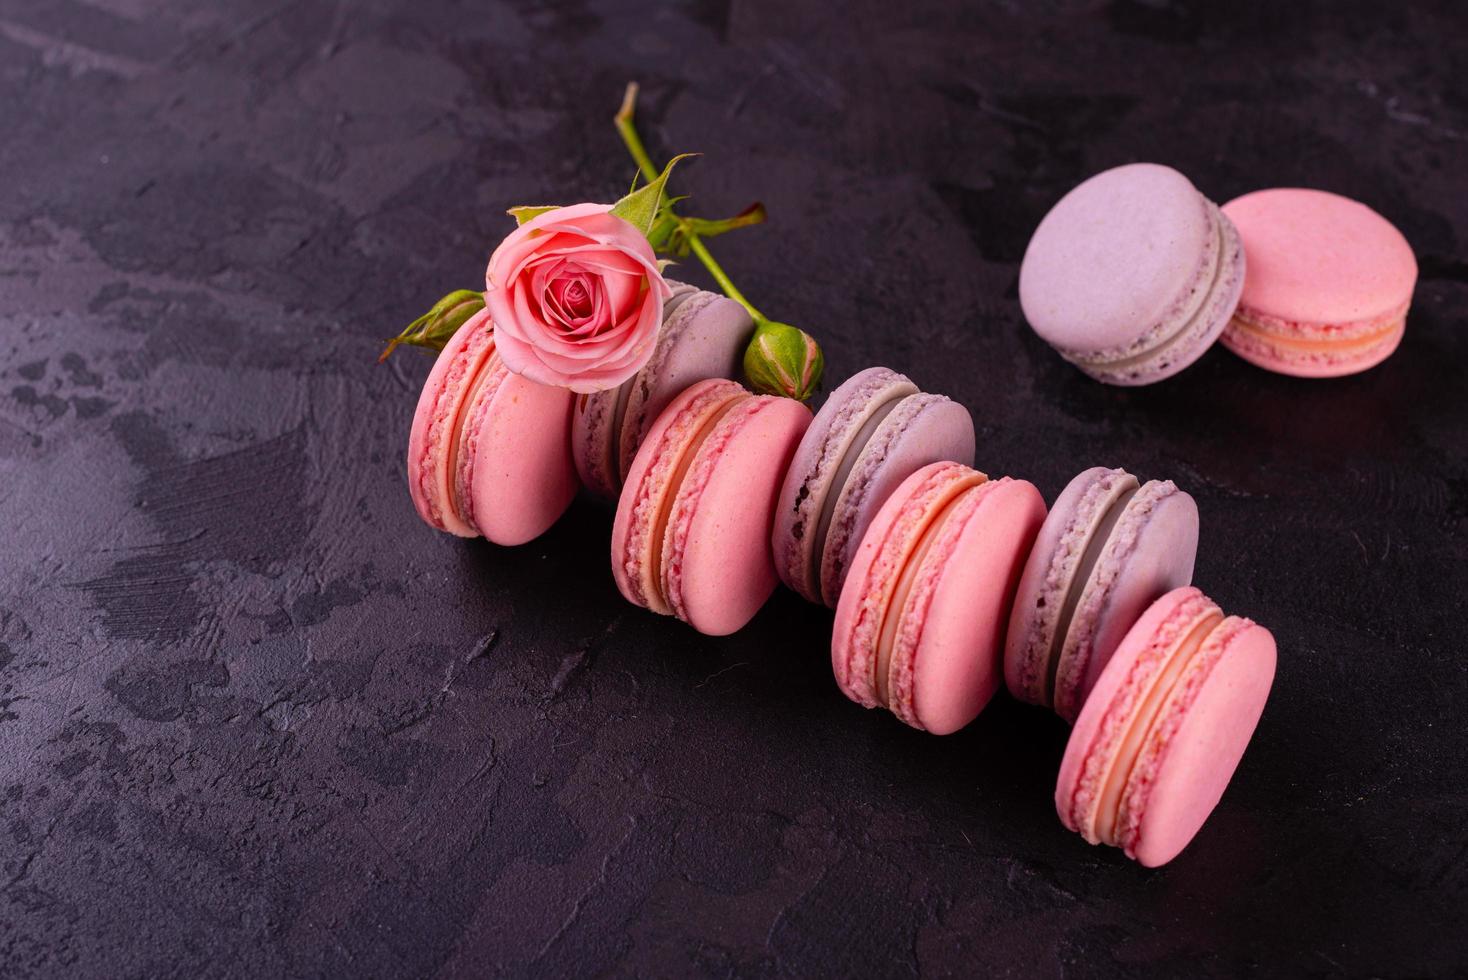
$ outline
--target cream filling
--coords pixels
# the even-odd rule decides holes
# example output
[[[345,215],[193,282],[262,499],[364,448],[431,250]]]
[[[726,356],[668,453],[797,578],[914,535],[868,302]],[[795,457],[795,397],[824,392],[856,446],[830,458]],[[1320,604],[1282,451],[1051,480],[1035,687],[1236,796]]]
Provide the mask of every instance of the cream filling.
[[[1046,670],[1045,704],[1053,704],[1057,676],[1065,641],[1078,606],[1115,528],[1132,499],[1141,491],[1135,477],[1128,476],[1134,485],[1114,499],[1106,513],[1092,531],[1068,585],[1051,640]]]
[[[889,400],[878,407],[859,429],[847,448],[827,488],[817,520],[806,573],[808,586],[812,595],[821,596],[821,571],[826,542],[838,502],[854,468],[879,427],[903,399],[912,393],[899,390]]]
[[[1231,328],[1245,334],[1261,343],[1277,348],[1304,353],[1335,353],[1345,350],[1371,347],[1387,339],[1405,327],[1405,316],[1388,321],[1377,329],[1366,333],[1354,334],[1335,340],[1313,339],[1303,339],[1268,329],[1240,311],[1232,316]]]
[[[1098,802],[1095,832],[1099,841],[1115,846],[1121,846],[1116,836],[1122,799],[1145,740],[1157,721],[1162,708],[1187,666],[1210,634],[1225,618],[1216,608],[1202,620],[1195,627],[1171,653],[1163,667],[1154,678],[1147,694],[1133,714],[1126,735],[1116,751]]]
[[[1161,354],[1178,345],[1189,334],[1208,305],[1208,301],[1217,290],[1225,268],[1225,251],[1228,243],[1221,216],[1216,216],[1215,229],[1216,242],[1209,269],[1203,278],[1208,287],[1196,291],[1196,298],[1189,307],[1184,307],[1181,323],[1176,329],[1159,340],[1134,353],[1116,359],[1102,358],[1069,352],[1066,357],[1074,362],[1100,370],[1121,371],[1156,358]]]
[[[875,662],[875,689],[879,703],[890,707],[892,656],[903,613],[907,606],[913,585],[922,567],[924,557],[938,538],[943,527],[965,494],[987,482],[987,477],[976,472],[957,482],[931,516],[916,545],[907,551],[902,569],[883,615],[877,643]]]
[[[751,396],[736,396],[728,400],[709,416],[683,448],[683,452],[668,479],[658,513],[652,524],[650,545],[648,554],[649,568],[661,570],[663,564],[662,557],[668,522],[680,488],[702,445],[706,442],[722,419],[736,406]],[[667,607],[666,588],[660,571],[650,576],[658,606]]]

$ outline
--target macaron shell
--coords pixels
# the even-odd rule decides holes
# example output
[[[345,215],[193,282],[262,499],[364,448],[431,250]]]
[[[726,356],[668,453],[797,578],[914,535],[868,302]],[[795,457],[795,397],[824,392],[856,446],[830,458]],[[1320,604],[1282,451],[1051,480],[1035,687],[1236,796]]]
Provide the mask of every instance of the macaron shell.
[[[1085,585],[1074,581],[1082,557],[1098,523],[1121,494],[1139,488],[1137,479],[1123,470],[1097,466],[1078,473],[1059,494],[1037,536],[1020,579],[1007,631],[1004,666],[1007,687],[1014,697],[1033,704],[1048,705],[1051,699],[1047,690],[1051,656],[1058,619],[1071,588]]]
[[[579,483],[568,440],[574,396],[568,389],[544,386],[508,372],[497,356],[489,368],[506,374],[475,421],[480,431],[470,434],[474,440],[471,484],[473,522],[486,539],[501,545],[519,545],[540,536],[560,518],[574,497]]]
[[[1195,565],[1199,530],[1199,515],[1194,499],[1168,482],[1150,481],[1129,501],[1079,600],[1062,649],[1054,692],[1054,708],[1064,719],[1074,720],[1121,640],[1151,604],[1168,592],[1190,584]]]
[[[1269,694],[1276,668],[1276,643],[1268,629],[1232,616],[1217,628],[1214,635],[1235,629],[1217,659],[1192,689],[1177,691],[1149,737],[1150,744],[1136,765],[1147,773],[1133,772],[1131,783],[1151,783],[1126,852],[1144,866],[1155,867],[1171,861],[1194,838],[1223,795],[1256,728]],[[1157,755],[1149,761],[1146,757],[1149,749]]]
[[[821,598],[829,607],[837,605],[854,553],[880,507],[902,482],[922,467],[944,460],[973,466],[975,451],[975,433],[971,414],[964,406],[941,395],[921,393],[907,396],[881,424],[859,457],[838,497],[828,533],[821,562]]]
[[[664,334],[647,365],[632,379],[616,449],[620,472],[625,474],[653,422],[677,395],[699,380],[739,378],[742,368],[742,355],[755,326],[744,307],[727,297],[701,291],[683,298],[665,320]]]
[[[1170,168],[1148,162],[1121,166],[1093,176],[1066,194],[1041,221],[1027,248],[1020,271],[1019,294],[1025,317],[1041,339],[1064,352],[1105,352],[1124,349],[1144,338],[1188,290],[1216,233],[1209,204],[1186,177]]]
[[[1249,272],[1241,297],[1242,307],[1279,319],[1311,324],[1347,324],[1370,320],[1405,306],[1410,301],[1419,271],[1410,244],[1387,219],[1360,202],[1324,191],[1298,188],[1274,188],[1248,193],[1225,204],[1222,209],[1238,229],[1247,257]]]
[[[666,533],[680,542],[681,560],[668,576],[677,575],[668,587],[681,617],[701,633],[726,636],[745,625],[771,596],[777,580],[770,548],[770,531],[781,482],[792,455],[811,420],[811,413],[803,404],[787,398],[760,397],[756,409],[722,440],[712,436],[683,482],[691,488],[701,483],[696,500],[686,513],[676,507],[681,522]]]
[[[1002,669],[1001,652],[1007,615],[1026,555],[1045,517],[1045,506],[1039,491],[1027,481],[1006,479],[978,487],[984,498],[967,519],[954,548],[931,587],[912,664],[913,717],[921,728],[938,735],[953,733],[968,725],[990,700],[1000,684]]]
[[[919,390],[908,378],[886,367],[870,367],[853,375],[830,393],[794,453],[781,489],[771,536],[777,571],[786,585],[811,602],[823,601],[817,589],[813,589],[812,571],[818,574],[822,556],[815,554],[821,515],[839,470],[851,451],[854,439],[877,411]]]
[[[437,357],[420,394],[410,431],[407,465],[410,495],[419,514],[430,526],[464,537],[474,537],[478,532],[459,518],[452,505],[451,446],[457,442],[459,417],[471,393],[473,382],[493,351],[493,331],[488,310],[481,310],[457,330]]]

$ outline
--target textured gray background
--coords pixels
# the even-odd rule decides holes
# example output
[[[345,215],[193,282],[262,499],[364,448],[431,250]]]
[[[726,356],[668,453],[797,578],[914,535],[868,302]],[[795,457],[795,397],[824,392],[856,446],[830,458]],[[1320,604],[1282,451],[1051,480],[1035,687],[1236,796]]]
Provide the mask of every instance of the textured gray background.
[[[29,976],[966,975],[1462,973],[1468,879],[1465,589],[1468,96],[1463,6],[1279,4],[992,4],[960,11],[867,1],[837,16],[789,3],[665,4],[0,0],[0,975]],[[938,740],[846,703],[828,676],[829,614],[781,593],[741,635],[713,640],[624,604],[607,569],[608,510],[583,499],[544,540],[512,551],[434,534],[416,520],[403,485],[407,425],[429,359],[411,350],[377,367],[379,343],[444,291],[477,283],[510,204],[614,198],[631,174],[608,119],[628,77],[645,82],[644,123],[655,152],[704,151],[678,178],[706,215],[765,200],[771,224],[721,241],[720,254],[759,304],[822,338],[833,379],[885,362],[974,409],[981,469],[1031,478],[1050,499],[1077,470],[1100,462],[1177,480],[1197,496],[1204,520],[1197,581],[1227,608],[1267,623],[1281,644],[1279,680],[1257,737],[1218,812],[1172,866],[1151,873],[1063,831],[1050,799],[1066,731],[1059,719],[1002,698],[963,734]],[[1399,224],[1419,253],[1423,274],[1404,347],[1383,367],[1347,381],[1302,382],[1260,373],[1220,349],[1168,384],[1132,392],[1091,384],[1027,333],[1014,297],[1017,263],[1033,224],[1065,189],[1096,170],[1138,158],[1177,165],[1217,202],[1265,185],[1312,184],[1363,198]]]

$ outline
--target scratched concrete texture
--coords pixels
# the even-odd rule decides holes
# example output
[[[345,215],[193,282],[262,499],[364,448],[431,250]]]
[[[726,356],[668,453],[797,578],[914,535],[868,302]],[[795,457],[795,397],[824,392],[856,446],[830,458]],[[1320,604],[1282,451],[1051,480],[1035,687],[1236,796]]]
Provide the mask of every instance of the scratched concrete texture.
[[[826,4],[162,0],[0,0],[0,973],[7,977],[958,976],[1462,975],[1468,885],[1468,687],[1463,616],[1468,508],[1468,261],[1468,16],[1461,5],[1120,3]],[[1196,581],[1225,606],[1273,628],[1282,651],[1276,691],[1235,781],[1196,842],[1170,867],[1149,872],[1062,829],[1051,801],[1066,725],[1003,696],[963,734],[935,739],[844,701],[827,667],[830,615],[783,592],[739,635],[714,640],[623,603],[608,572],[609,509],[583,498],[543,540],[511,550],[433,533],[415,518],[403,481],[408,420],[431,359],[411,350],[377,366],[380,343],[446,290],[478,284],[510,204],[613,199],[632,174],[608,120],[629,77],[644,82],[643,124],[654,152],[703,151],[677,178],[705,215],[764,200],[771,223],[718,242],[724,261],[764,309],[819,336],[834,380],[875,362],[895,366],[974,410],[983,470],[1031,478],[1050,499],[1078,469],[1101,463],[1177,480],[1198,498],[1204,524]],[[1067,188],[1099,169],[1140,158],[1179,166],[1217,202],[1265,185],[1316,185],[1360,198],[1394,220],[1415,246],[1423,271],[1404,346],[1385,366],[1350,380],[1303,382],[1262,373],[1219,349],[1169,383],[1133,392],[1090,383],[1026,331],[1014,293],[1028,231]]]

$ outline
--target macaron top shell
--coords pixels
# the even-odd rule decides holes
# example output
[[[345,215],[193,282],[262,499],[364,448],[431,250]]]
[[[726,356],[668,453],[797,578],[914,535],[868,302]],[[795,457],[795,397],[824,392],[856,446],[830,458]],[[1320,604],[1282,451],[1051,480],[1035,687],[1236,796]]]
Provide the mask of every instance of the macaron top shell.
[[[492,543],[509,546],[523,544],[541,535],[559,518],[574,497],[579,484],[568,441],[574,394],[567,389],[542,385],[510,372],[496,353],[484,368],[470,404],[466,407],[460,437],[454,501],[463,519]]]
[[[769,549],[769,535],[780,478],[812,415],[802,403],[783,397],[751,396],[721,419],[684,478],[671,513],[663,557],[663,572],[669,601],[676,615],[706,635],[729,635],[747,623],[770,596],[778,582]]]
[[[1066,194],[1039,223],[1020,266],[1019,294],[1025,316],[1040,338],[1062,351],[1122,356],[1159,330],[1171,311],[1189,298],[1217,263],[1218,237],[1215,209],[1183,174],[1162,165],[1139,163],[1118,167],[1093,176]]]
[[[1329,192],[1297,188],[1278,188],[1252,192],[1228,202],[1222,209],[1238,230],[1247,256],[1248,271],[1240,305],[1256,315],[1302,324],[1349,325],[1406,312],[1419,274],[1415,257],[1404,236],[1386,219],[1364,204]]]

